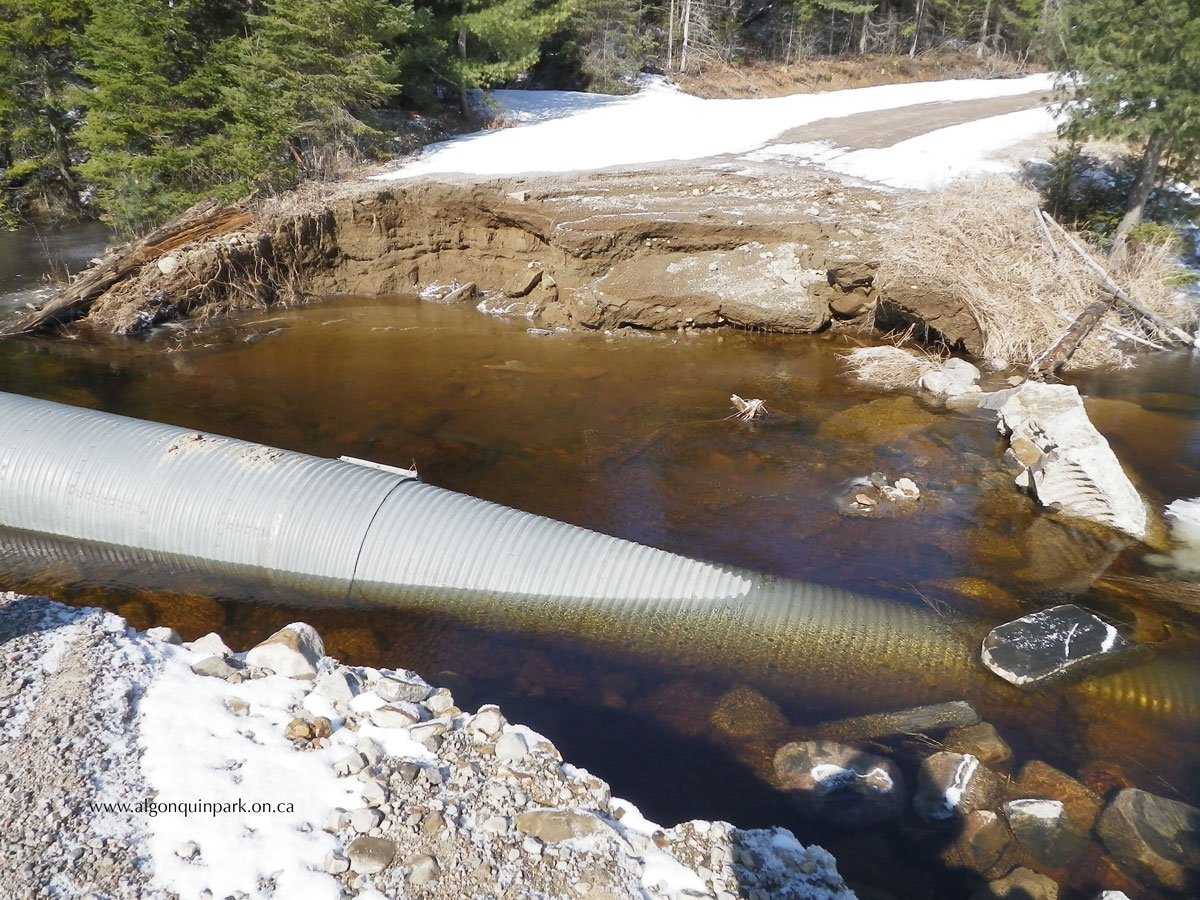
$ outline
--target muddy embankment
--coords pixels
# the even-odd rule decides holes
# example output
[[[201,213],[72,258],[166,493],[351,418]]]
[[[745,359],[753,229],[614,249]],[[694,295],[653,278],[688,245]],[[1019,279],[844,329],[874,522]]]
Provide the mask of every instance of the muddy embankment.
[[[815,332],[837,322],[860,323],[877,311],[871,259],[878,258],[873,225],[883,208],[829,181],[807,186],[805,195],[717,172],[675,181],[663,176],[598,176],[540,190],[526,182],[497,182],[483,186],[434,183],[362,184],[322,198],[230,207],[202,206],[143,240],[110,253],[42,309],[8,326],[11,333],[44,331],[65,325],[128,334],[168,321],[335,294],[376,295],[411,294],[433,284],[474,284],[489,310],[529,316],[542,327],[649,328],[733,326],[785,332]]]

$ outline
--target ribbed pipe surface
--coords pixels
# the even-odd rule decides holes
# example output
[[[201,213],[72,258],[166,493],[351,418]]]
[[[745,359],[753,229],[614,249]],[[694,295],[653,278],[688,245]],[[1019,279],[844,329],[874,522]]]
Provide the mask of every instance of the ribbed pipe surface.
[[[813,700],[875,710],[947,699],[986,697],[1009,689],[977,663],[975,646],[928,611],[867,596],[701,562],[438,488],[396,473],[0,392],[0,524],[32,532],[167,555],[195,570],[319,592],[339,591],[350,601],[436,609],[466,621],[584,637],[602,646],[668,655],[680,663],[727,671],[753,682],[787,683]],[[1135,670],[1094,688],[1115,701],[1154,714],[1200,716],[1196,679],[1152,668],[1143,676]]]

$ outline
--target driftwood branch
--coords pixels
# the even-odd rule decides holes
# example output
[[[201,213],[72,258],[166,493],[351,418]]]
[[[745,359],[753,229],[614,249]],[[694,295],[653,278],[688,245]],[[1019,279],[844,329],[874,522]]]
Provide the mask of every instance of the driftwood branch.
[[[1070,235],[1047,213],[1042,211],[1041,216],[1047,224],[1053,227],[1095,273],[1095,282],[1100,289],[1121,303],[1133,313],[1150,321],[1166,333],[1187,344],[1197,346],[1196,341],[1184,331],[1135,301],[1112,280],[1108,272],[1090,256],[1082,246]]]
[[[206,201],[192,207],[175,220],[143,238],[107,255],[95,266],[87,271],[39,310],[3,330],[0,334],[10,335],[35,333],[86,315],[91,305],[113,286],[134,274],[145,265],[190,242],[222,235],[252,222],[252,217],[242,206],[224,207],[215,201]]]

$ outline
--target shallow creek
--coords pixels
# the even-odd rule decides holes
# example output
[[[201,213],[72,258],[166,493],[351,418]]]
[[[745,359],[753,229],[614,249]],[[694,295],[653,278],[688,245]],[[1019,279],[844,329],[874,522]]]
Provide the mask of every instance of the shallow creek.
[[[164,329],[139,340],[0,341],[0,389],[248,439],[323,456],[347,455],[418,470],[424,481],[675,552],[932,607],[976,639],[998,622],[1072,597],[1122,623],[1163,655],[1196,662],[1200,616],[1160,600],[1138,578],[1164,579],[1141,548],[1042,515],[1013,486],[992,416],[954,413],[852,384],[842,373],[838,355],[855,344],[846,339],[723,332],[618,335],[529,333],[528,323],[400,297],[383,299],[344,298],[207,327]],[[686,817],[724,818],[745,826],[787,824],[848,860],[844,867],[858,883],[912,884],[912,896],[962,897],[962,883],[907,846],[905,836],[848,835],[805,825],[761,779],[777,746],[825,718],[873,710],[871,695],[834,707],[782,683],[767,691],[788,719],[787,730],[734,738],[709,721],[714,702],[743,679],[673,660],[670,648],[602,651],[569,636],[536,636],[496,623],[468,626],[436,614],[341,608],[337,598],[265,595],[254,585],[202,582],[189,575],[0,533],[0,575],[5,586],[113,608],[138,627],[169,623],[190,639],[215,629],[240,650],[287,622],[302,617],[322,630],[330,654],[357,664],[403,665],[452,688],[463,705],[492,702],[551,737],[569,760],[587,766],[665,825]],[[1073,773],[1098,761],[1118,764],[1140,787],[1197,803],[1197,722],[1158,722],[1049,696],[1014,695],[981,711],[1013,745],[1019,761],[1040,758]],[[1200,494],[1200,391],[1192,358],[1178,355],[1148,361],[1134,372],[1087,379],[1094,419],[1155,505]],[[876,472],[915,480],[923,496],[912,509],[852,507],[856,481]],[[756,423],[731,419],[730,393],[764,400],[772,415]],[[1122,577],[1122,594],[1088,588],[1104,572]],[[893,666],[920,666],[914,660],[878,660],[881,682]]]

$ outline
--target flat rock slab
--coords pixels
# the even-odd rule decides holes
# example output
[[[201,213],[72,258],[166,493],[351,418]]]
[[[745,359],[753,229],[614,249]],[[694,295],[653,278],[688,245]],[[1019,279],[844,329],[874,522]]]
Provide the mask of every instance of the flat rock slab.
[[[1082,676],[1111,664],[1119,656],[1130,657],[1141,648],[1123,638],[1114,627],[1075,605],[1065,604],[1025,616],[994,628],[983,640],[981,659],[986,668],[1015,685],[1028,688],[1039,688],[1051,683]]]

